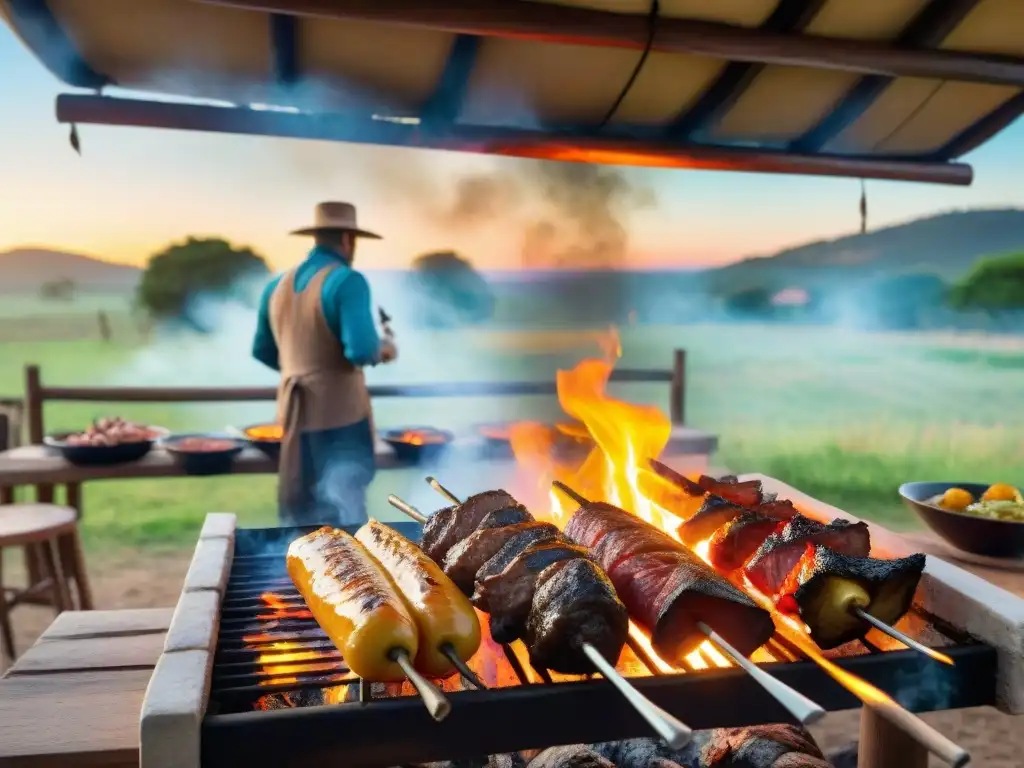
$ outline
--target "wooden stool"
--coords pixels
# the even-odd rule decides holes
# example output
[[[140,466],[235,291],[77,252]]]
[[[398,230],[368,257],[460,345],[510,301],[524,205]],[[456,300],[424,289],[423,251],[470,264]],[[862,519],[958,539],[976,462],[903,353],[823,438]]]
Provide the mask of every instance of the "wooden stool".
[[[12,661],[15,656],[10,611],[20,603],[38,602],[53,605],[58,613],[75,608],[67,580],[73,579],[77,588],[79,605],[84,609],[92,609],[92,597],[85,570],[84,559],[77,528],[77,512],[72,508],[48,504],[27,503],[0,505],[0,638],[3,642],[4,652]],[[40,578],[33,580],[22,590],[3,586],[3,549],[11,547],[24,547],[26,556],[35,558]],[[45,593],[50,593],[52,600],[39,600]]]

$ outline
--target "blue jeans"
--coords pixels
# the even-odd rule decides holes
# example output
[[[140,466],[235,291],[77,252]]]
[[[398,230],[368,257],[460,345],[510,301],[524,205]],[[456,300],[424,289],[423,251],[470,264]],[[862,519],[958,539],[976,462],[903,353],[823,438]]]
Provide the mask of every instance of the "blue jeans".
[[[369,418],[351,425],[333,429],[304,432],[301,436],[301,457],[304,494],[300,503],[279,510],[281,525],[318,525],[347,526],[360,525],[368,520],[366,508],[366,491],[375,474],[374,441]]]

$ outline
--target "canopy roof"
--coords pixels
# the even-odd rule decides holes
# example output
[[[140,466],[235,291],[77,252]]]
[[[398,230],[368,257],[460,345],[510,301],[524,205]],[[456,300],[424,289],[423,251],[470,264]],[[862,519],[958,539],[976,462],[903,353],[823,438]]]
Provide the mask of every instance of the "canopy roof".
[[[327,139],[626,164],[894,178],[968,184],[971,168],[951,161],[987,140],[1024,111],[1024,13],[1018,0],[538,0],[0,0],[0,15],[48,69],[70,86],[98,90],[109,85],[164,95],[160,102],[82,94],[58,97],[59,120]],[[226,102],[217,104],[173,103],[166,96]]]

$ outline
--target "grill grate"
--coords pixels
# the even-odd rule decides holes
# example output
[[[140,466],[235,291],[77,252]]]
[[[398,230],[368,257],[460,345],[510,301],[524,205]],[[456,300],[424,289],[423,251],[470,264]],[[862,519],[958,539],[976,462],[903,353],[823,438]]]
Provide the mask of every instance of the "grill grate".
[[[204,735],[204,765],[303,765],[314,756],[329,757],[341,749],[352,764],[389,766],[562,744],[603,741],[647,735],[646,726],[605,681],[532,669],[522,643],[500,646],[487,637],[470,666],[491,690],[476,691],[456,677],[442,682],[454,709],[442,724],[430,719],[409,683],[367,684],[355,677],[312,617],[284,570],[287,543],[313,528],[237,530],[235,555],[224,599]],[[995,699],[995,651],[921,616],[914,636],[953,657],[956,667],[935,664],[910,651],[887,651],[871,643],[853,643],[834,654],[837,663],[886,691],[914,712],[988,705]],[[673,668],[651,657],[642,639],[631,639],[616,667],[646,695],[696,729],[791,721],[787,712],[742,672],[712,654],[697,654]],[[783,638],[776,636],[754,659],[769,666],[773,674],[830,710],[854,708],[859,703]],[[421,526],[401,523],[394,527],[416,540]],[[494,728],[504,721],[518,724],[512,728]]]

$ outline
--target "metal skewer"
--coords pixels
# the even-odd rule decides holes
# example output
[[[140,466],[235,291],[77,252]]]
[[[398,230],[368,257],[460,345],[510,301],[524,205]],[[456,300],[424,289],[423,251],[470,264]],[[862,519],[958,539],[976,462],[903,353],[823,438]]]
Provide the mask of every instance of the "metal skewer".
[[[890,637],[905,645],[910,649],[923,654],[933,659],[954,666],[954,661],[948,656],[923,644],[891,626],[881,621],[859,607],[851,606],[850,610],[855,615]]]
[[[395,648],[389,654],[389,658],[398,664],[419,694],[432,718],[439,722],[443,720],[450,713],[451,705],[440,689],[420,674],[414,667],[405,649]]]
[[[713,643],[787,709],[794,718],[803,725],[808,726],[818,721],[826,714],[825,710],[807,697],[770,675],[752,662],[713,630],[701,621],[696,625],[708,638]]]
[[[445,655],[459,673],[462,678],[479,690],[485,690],[487,687],[464,661],[458,657],[454,647],[449,643],[447,643],[440,648],[441,653]],[[389,503],[418,523],[425,523],[428,518],[417,509],[400,498],[392,494],[388,498]]]
[[[677,750],[689,743],[692,738],[692,730],[675,716],[654,704],[641,693],[617,671],[613,665],[591,643],[583,643],[582,650],[597,670],[612,684],[670,748]],[[454,504],[460,504],[461,500],[434,478],[426,477],[427,483]]]
[[[790,712],[792,716],[804,725],[809,725],[821,719],[825,714],[825,710],[808,698],[763,670],[748,659],[711,628],[699,621],[697,626],[706,636]],[[590,502],[575,491],[559,481],[554,481],[552,485],[582,507]]]

